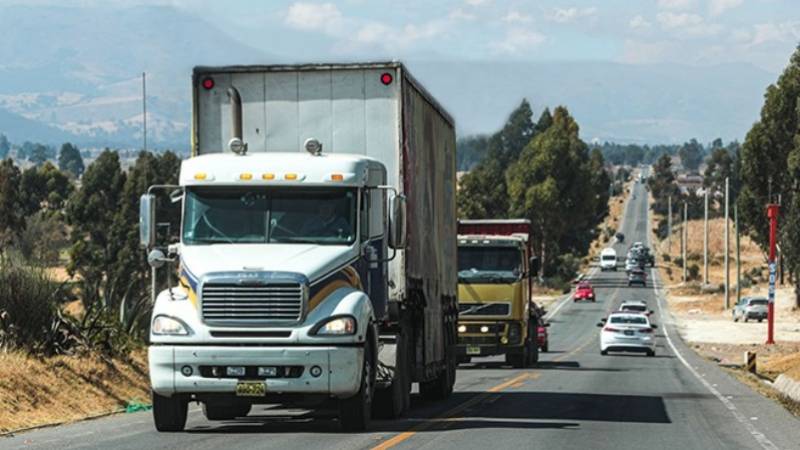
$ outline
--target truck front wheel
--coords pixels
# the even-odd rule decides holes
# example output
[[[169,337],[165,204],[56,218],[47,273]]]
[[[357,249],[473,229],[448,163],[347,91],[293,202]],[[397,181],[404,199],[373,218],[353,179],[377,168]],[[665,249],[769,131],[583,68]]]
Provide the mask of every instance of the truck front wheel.
[[[360,389],[354,396],[339,401],[339,419],[342,430],[347,432],[362,431],[366,430],[372,415],[372,403],[374,394],[375,376],[375,356],[373,339],[370,335],[367,340],[365,347]]]
[[[188,406],[188,401],[181,396],[176,394],[171,397],[162,396],[152,391],[153,416],[156,429],[161,432],[176,432],[184,430],[187,418]]]

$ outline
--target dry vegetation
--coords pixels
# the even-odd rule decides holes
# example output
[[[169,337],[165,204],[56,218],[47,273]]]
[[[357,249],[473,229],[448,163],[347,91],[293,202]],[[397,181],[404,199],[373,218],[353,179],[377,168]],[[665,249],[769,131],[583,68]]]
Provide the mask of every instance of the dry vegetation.
[[[129,360],[111,359],[97,355],[73,356],[62,356],[39,358],[20,352],[0,353],[0,432],[4,432],[38,426],[80,420],[84,418],[117,411],[131,402],[149,403],[149,384],[145,351],[138,351],[131,354]]]

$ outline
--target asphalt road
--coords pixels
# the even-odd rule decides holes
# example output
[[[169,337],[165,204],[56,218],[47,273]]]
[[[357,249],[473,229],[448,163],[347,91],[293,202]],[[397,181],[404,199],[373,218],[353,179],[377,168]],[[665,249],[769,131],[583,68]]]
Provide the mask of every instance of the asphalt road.
[[[516,370],[503,366],[499,358],[485,358],[459,368],[455,394],[446,402],[425,403],[413,396],[413,407],[407,418],[399,421],[376,421],[368,433],[342,434],[331,415],[257,408],[245,421],[207,422],[197,408],[191,411],[186,433],[174,434],[156,433],[149,412],[133,413],[24,433],[0,439],[0,448],[113,449],[180,448],[227,450],[259,448],[340,449],[396,448],[401,449],[484,449],[488,448],[603,449],[800,449],[800,421],[775,403],[750,390],[712,364],[695,356],[679,338],[652,282],[647,288],[627,288],[623,272],[592,273],[599,302],[575,304],[568,298],[551,308],[551,353],[543,354],[540,363],[532,369]],[[635,354],[599,355],[597,321],[625,299],[645,299],[656,314],[658,345],[656,358]],[[623,255],[629,242],[646,240],[647,217],[646,192],[638,183],[627,206],[623,226],[627,245],[616,245]]]

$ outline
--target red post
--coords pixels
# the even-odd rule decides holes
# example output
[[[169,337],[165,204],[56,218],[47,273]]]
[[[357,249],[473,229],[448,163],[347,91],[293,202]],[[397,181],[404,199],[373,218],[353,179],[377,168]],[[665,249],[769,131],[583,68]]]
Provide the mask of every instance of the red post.
[[[779,212],[779,205],[770,203],[767,207],[767,215],[770,221],[769,262],[769,287],[768,320],[768,335],[766,344],[774,344],[774,312],[775,290],[776,262],[776,251],[777,229],[777,224]]]

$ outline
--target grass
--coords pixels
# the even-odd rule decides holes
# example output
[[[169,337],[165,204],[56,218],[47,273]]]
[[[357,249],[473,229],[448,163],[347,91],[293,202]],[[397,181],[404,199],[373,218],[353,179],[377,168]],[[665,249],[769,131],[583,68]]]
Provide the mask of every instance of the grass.
[[[110,359],[94,354],[79,356],[62,356],[39,358],[20,352],[0,353],[0,432],[7,432],[19,429],[74,421],[101,414],[115,412],[132,401],[150,403],[146,353],[140,350],[132,353],[128,359]]]

